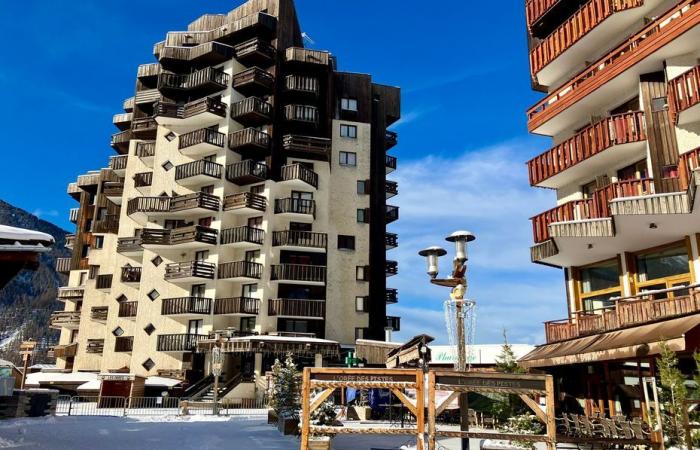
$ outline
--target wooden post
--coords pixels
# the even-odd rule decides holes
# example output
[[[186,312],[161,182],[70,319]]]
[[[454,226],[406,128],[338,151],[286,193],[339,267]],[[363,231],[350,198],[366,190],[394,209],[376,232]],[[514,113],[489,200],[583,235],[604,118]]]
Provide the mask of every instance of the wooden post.
[[[556,450],[556,417],[555,406],[554,383],[552,375],[547,375],[545,380],[546,394],[547,434],[549,440],[547,443],[547,450]]]
[[[310,420],[310,382],[311,368],[305,368],[303,373],[302,390],[302,413],[301,417],[302,421],[301,440],[301,445],[300,450],[308,450],[309,446]]]
[[[425,404],[424,375],[423,370],[417,369],[416,374],[416,413],[417,435],[417,445],[416,450],[424,450],[425,434]]]
[[[435,450],[436,444],[436,416],[435,379],[435,372],[431,370],[428,374],[428,422],[428,450]]]

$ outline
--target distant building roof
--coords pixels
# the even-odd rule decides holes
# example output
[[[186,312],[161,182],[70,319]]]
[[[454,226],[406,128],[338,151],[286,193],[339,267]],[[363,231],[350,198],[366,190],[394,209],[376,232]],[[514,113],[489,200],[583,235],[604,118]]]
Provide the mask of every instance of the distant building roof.
[[[0,225],[0,251],[43,252],[49,251],[51,246],[55,243],[54,237],[46,233],[4,225]]]

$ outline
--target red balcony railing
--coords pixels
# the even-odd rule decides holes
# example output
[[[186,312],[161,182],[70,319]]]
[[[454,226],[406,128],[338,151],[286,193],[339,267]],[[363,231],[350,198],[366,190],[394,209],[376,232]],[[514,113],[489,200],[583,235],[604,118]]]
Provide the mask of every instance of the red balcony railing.
[[[543,15],[553,6],[561,0],[528,0],[526,3],[526,12],[527,24],[529,28],[535,22]]]
[[[646,140],[644,112],[630,112],[632,113],[617,114],[602,120],[588,127],[556,146],[527,162],[530,184],[534,186],[551,177],[558,174],[587,159],[613,146]]]
[[[679,113],[687,109],[700,103],[700,66],[696,66],[692,69],[669,81],[668,94],[669,111],[672,119],[677,124]]]
[[[690,180],[693,175],[693,171],[700,167],[700,147],[699,147],[690,151],[680,155],[678,167],[679,171],[680,187],[684,190],[688,188],[691,185]]]

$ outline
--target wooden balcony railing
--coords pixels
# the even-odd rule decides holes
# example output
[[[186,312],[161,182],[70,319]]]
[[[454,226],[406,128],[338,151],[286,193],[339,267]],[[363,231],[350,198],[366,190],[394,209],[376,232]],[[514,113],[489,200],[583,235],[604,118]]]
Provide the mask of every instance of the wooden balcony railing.
[[[297,264],[272,265],[271,280],[288,281],[314,282],[325,283],[326,281],[326,266],[307,265]]]
[[[273,246],[288,246],[327,249],[327,234],[323,233],[307,231],[287,230],[281,231],[273,231]]]
[[[63,301],[74,301],[81,300],[84,296],[85,287],[59,287],[57,294],[57,299]]]
[[[700,293],[697,289],[698,285],[693,285],[690,289],[686,286],[647,292],[624,298],[611,298],[611,306],[591,311],[584,311],[574,312],[570,318],[545,322],[545,331],[547,343],[556,342],[596,334],[608,332],[635,326],[693,314],[700,312]],[[667,298],[658,298],[663,295]],[[681,292],[689,290],[689,293]]]
[[[386,249],[392,249],[398,247],[398,235],[394,233],[390,233],[388,232],[386,233],[385,234],[385,245]]]
[[[149,105],[149,106],[158,101],[162,98],[161,94],[157,88],[149,89],[143,89],[139,88],[136,93],[134,97],[134,101],[135,105]]]
[[[207,144],[218,147],[223,148],[225,143],[226,135],[212,129],[204,128],[205,129],[196,130],[179,136],[179,142],[178,147],[180,151],[196,145],[203,144]]]
[[[262,245],[264,241],[265,232],[261,229],[248,226],[239,227],[222,230],[220,240],[220,244],[223,245],[246,242]]]
[[[60,273],[69,273],[71,269],[71,258],[56,258],[56,271]]]
[[[616,198],[648,195],[653,193],[653,179],[641,179],[616,182],[598,189],[587,199],[570,201],[531,218],[535,243],[542,243],[550,238],[549,225],[558,222],[566,222],[579,220],[596,219],[611,217],[609,202]]]
[[[234,298],[224,298],[216,299],[214,306],[214,314],[238,314],[257,315],[259,312],[261,299],[244,297],[236,297]]]
[[[146,64],[142,64],[138,66],[137,73],[137,78],[145,78],[157,76],[161,71],[160,65],[157,63],[150,63]]]
[[[245,64],[249,61],[256,62],[268,62],[274,60],[276,56],[276,50],[274,47],[264,40],[256,37],[235,46],[234,49],[235,58]]]
[[[221,117],[225,117],[227,107],[226,103],[222,102],[220,97],[207,97],[184,104],[171,103],[167,102],[157,102],[154,107],[155,116],[179,119],[187,119],[203,113],[210,113]]]
[[[96,280],[96,289],[111,289],[113,279],[113,275],[111,274],[104,274],[100,275],[97,275]]]
[[[230,195],[224,198],[223,207],[223,211],[234,211],[238,209],[248,208],[264,212],[266,209],[266,199],[264,196],[247,192],[238,193]]]
[[[288,47],[285,52],[285,58],[286,62],[290,62],[314,64],[326,66],[330,65],[332,60],[330,52],[325,51],[313,50],[300,47]]]
[[[191,352],[196,350],[197,342],[207,338],[207,335],[193,334],[166,334],[166,335],[157,335],[157,351],[174,352]]]
[[[77,329],[80,324],[81,311],[59,311],[51,314],[49,321],[50,328],[55,329],[67,328],[72,329]]]
[[[247,128],[229,134],[228,141],[229,149],[236,151],[245,148],[259,148],[265,150],[269,150],[271,142],[270,137],[267,133],[258,130],[254,128]]]
[[[633,112],[614,115],[587,127],[565,141],[527,162],[530,184],[534,186],[551,177],[560,173],[585,160],[614,146],[635,142],[640,142],[646,140],[644,112]]]
[[[155,154],[155,142],[139,142],[136,144],[135,155],[140,158],[144,158],[153,157]]]
[[[387,260],[385,266],[385,270],[386,276],[392,276],[398,274],[398,262],[396,261]]]
[[[138,309],[138,301],[126,301],[119,303],[118,317],[123,318],[131,318],[136,317]]]
[[[122,155],[118,156],[114,156],[110,157],[109,166],[110,169],[115,170],[125,170],[127,165],[128,157],[128,155]]]
[[[285,79],[285,88],[289,91],[311,94],[315,96],[319,95],[320,91],[320,87],[318,79],[314,77],[302,75],[288,75]]]
[[[261,264],[250,261],[237,261],[233,262],[223,263],[219,264],[218,277],[220,279],[243,278],[260,279],[263,271],[263,265]]]
[[[208,84],[212,84],[222,89],[226,87],[230,80],[230,76],[223,71],[212,67],[207,67],[189,74],[178,74],[165,72],[160,74],[158,78],[158,88],[161,89],[165,88],[181,90],[185,90],[198,88]]]
[[[90,316],[91,320],[100,321],[106,321],[108,317],[108,307],[92,307],[90,312]]]
[[[170,212],[170,205],[171,197],[138,197],[130,200],[127,204],[127,214],[130,215],[137,213],[155,213]]]
[[[140,138],[155,139],[158,125],[154,117],[144,117],[142,118],[134,119],[132,122],[131,130],[136,138]]]
[[[124,253],[130,253],[143,251],[142,245],[142,241],[140,235],[135,237],[119,238],[117,245],[117,253],[123,254]]]
[[[275,213],[278,214],[287,214],[285,213],[310,215],[315,217],[316,209],[316,205],[315,200],[294,198],[275,199]]]
[[[161,309],[161,315],[209,315],[211,312],[212,299],[200,297],[182,297],[180,298],[173,298],[163,299]]]
[[[398,290],[393,288],[387,288],[386,291],[386,303],[393,304],[398,302]]]
[[[208,227],[197,225],[192,225],[194,226],[182,227],[169,230],[169,245],[177,245],[196,242],[205,244],[216,245],[218,238],[218,230]]]
[[[244,160],[237,163],[231,164],[226,167],[226,179],[234,184],[243,185],[265,180],[268,178],[268,168],[265,163],[252,160]]]
[[[319,156],[326,158],[328,157],[331,147],[331,140],[327,138],[323,138],[310,136],[292,135],[285,135],[283,138],[283,147],[286,151],[297,152],[303,155],[305,154]]]
[[[127,112],[132,112],[134,107],[135,102],[135,98],[134,97],[130,97],[126,99],[123,102],[122,108]]]
[[[385,150],[388,150],[392,148],[398,144],[398,136],[397,132],[387,130],[385,133]]]
[[[223,165],[211,161],[203,160],[200,160],[176,166],[175,179],[176,181],[185,180],[192,177],[199,176],[205,176],[217,179],[221,179]]]
[[[387,327],[393,328],[391,329],[395,332],[401,331],[400,330],[400,317],[394,316],[388,316],[386,317],[387,321]]]
[[[140,282],[141,278],[142,268],[140,267],[134,267],[126,266],[122,267],[121,274],[121,281],[124,283],[136,283]]]
[[[123,180],[121,181],[104,181],[102,184],[102,194],[108,197],[121,197],[123,193],[124,188],[124,184]]]
[[[192,194],[183,195],[171,198],[169,211],[174,212],[185,211],[193,209],[204,209],[212,211],[220,211],[221,200],[215,195],[202,192],[197,192]]]
[[[114,234],[118,233],[119,225],[119,215],[115,214],[108,214],[103,217],[95,221],[92,226],[92,231],[95,233],[103,233]]]
[[[700,7],[700,0],[683,0],[665,13],[656,18],[636,34],[598,60],[590,64],[582,71],[566,83],[559,87],[528,110],[528,127],[531,132],[558,113],[610,80],[642,60],[664,42],[669,41],[682,34],[699,21],[697,11]]]
[[[271,104],[256,97],[250,97],[231,104],[231,118],[246,126],[259,125],[270,122],[272,115],[272,106]]]
[[[115,338],[115,346],[114,351],[118,353],[123,352],[132,352],[133,350],[134,336],[120,336]]]
[[[642,6],[644,2],[643,0],[590,0],[535,47],[531,50],[530,57],[531,71],[534,76],[543,68],[571,47],[597,26],[615,13]]]
[[[104,339],[87,339],[86,353],[91,354],[102,354],[104,350]]]
[[[127,153],[129,148],[129,144],[132,139],[134,139],[134,136],[131,130],[126,130],[112,135],[111,142],[111,146],[120,153],[123,154]]]
[[[318,188],[318,174],[304,165],[298,163],[287,165],[281,167],[281,181],[286,181],[299,180],[315,188]]]
[[[247,96],[252,95],[261,95],[271,91],[274,86],[274,76],[268,72],[257,67],[253,67],[233,75],[233,88]]]
[[[285,106],[284,111],[286,120],[317,125],[319,122],[319,114],[317,106],[303,105],[291,104]]]
[[[699,147],[680,155],[678,167],[679,171],[679,180],[680,188],[684,190],[688,188],[692,183],[690,182],[694,171],[700,167],[700,147]]]
[[[148,187],[152,185],[153,173],[151,172],[144,172],[140,173],[136,173],[134,176],[134,186],[138,188],[139,187]]]
[[[527,26],[530,27],[545,13],[553,6],[561,0],[528,0],[526,3],[526,12]]]
[[[166,45],[159,49],[158,54],[158,58],[162,65],[167,65],[171,62],[193,62],[205,58],[209,61],[215,63],[226,61],[234,56],[234,51],[231,46],[217,42],[211,41],[192,46],[170,46]]]
[[[170,245],[170,229],[143,229],[141,232],[141,239],[142,245],[159,245],[166,246]]]
[[[268,315],[272,317],[277,316],[300,317],[323,318],[325,317],[325,300],[288,299],[270,299],[268,302]]]
[[[64,345],[58,345],[53,347],[53,351],[54,357],[58,358],[67,359],[65,358],[75,357],[77,354],[78,345],[76,342]]]
[[[669,81],[668,88],[668,94],[669,112],[674,123],[678,123],[678,115],[685,110],[700,103],[700,65],[699,65]]]
[[[167,281],[185,278],[191,278],[214,279],[216,268],[216,264],[205,261],[196,260],[194,261],[167,264],[166,267],[164,279]]]
[[[386,205],[386,211],[385,215],[387,224],[391,223],[399,219],[399,207],[391,205]]]
[[[154,48],[154,52],[162,51],[165,46],[191,46],[205,43],[211,41],[235,41],[243,33],[250,35],[251,33],[267,35],[276,29],[277,20],[275,16],[262,12],[255,12],[234,20],[229,14],[228,17],[219,16],[214,20],[208,22],[203,28],[207,28],[209,31],[203,31],[195,30],[180,32],[171,32],[167,33],[166,40],[158,44]]]

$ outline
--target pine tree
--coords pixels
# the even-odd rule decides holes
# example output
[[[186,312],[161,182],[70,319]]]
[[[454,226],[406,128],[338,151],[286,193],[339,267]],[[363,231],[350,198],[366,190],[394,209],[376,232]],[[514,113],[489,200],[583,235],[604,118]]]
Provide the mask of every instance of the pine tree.
[[[288,353],[283,364],[277,359],[272,367],[273,387],[270,400],[270,405],[279,416],[293,417],[297,417],[300,409],[300,373],[295,364],[291,353]]]
[[[499,372],[508,373],[524,373],[524,369],[518,365],[516,357],[512,349],[512,347],[508,342],[506,330],[504,328],[503,332],[504,342],[501,349],[501,353],[496,357],[496,368]]]
[[[662,424],[667,445],[672,446],[684,446],[683,414],[684,401],[689,396],[685,384],[685,378],[678,366],[678,359],[676,353],[668,347],[667,343],[663,342],[659,345],[661,350],[657,363],[659,370],[661,388],[660,389],[660,401],[662,405]]]

